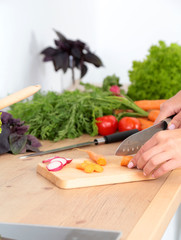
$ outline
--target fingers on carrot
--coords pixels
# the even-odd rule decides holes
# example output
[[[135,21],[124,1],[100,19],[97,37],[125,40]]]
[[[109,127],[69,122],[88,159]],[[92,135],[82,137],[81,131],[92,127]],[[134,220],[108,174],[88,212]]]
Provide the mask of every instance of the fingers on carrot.
[[[97,172],[99,173],[103,171],[104,170],[103,167],[98,164],[90,162],[90,161],[85,160],[84,162],[76,165],[76,168],[80,170],[82,170],[87,173]]]
[[[133,157],[134,156],[123,156],[120,164],[122,166],[127,166],[129,162],[130,162]]]
[[[149,120],[154,122],[158,116],[160,112],[160,110],[156,109],[152,110],[150,110],[149,113],[148,118]]]
[[[97,154],[94,152],[89,150],[85,150],[77,148],[76,147],[77,150],[86,152],[91,160],[95,161],[96,163],[102,166],[104,166],[108,163],[107,162],[104,156],[99,154]]]
[[[135,104],[141,108],[146,111],[154,109],[158,109],[158,110],[160,109],[160,105],[166,101],[166,99],[160,99],[158,100],[139,100],[134,102]]]

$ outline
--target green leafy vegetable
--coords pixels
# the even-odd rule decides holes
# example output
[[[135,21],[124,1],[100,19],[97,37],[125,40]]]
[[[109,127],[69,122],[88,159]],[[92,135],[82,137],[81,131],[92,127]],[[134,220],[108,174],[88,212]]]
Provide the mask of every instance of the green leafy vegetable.
[[[169,47],[163,41],[159,41],[159,46],[153,45],[149,50],[149,55],[142,61],[133,61],[133,65],[132,70],[129,71],[129,77],[131,84],[128,89],[127,93],[133,100],[152,99],[167,99],[171,97],[177,93],[181,88],[181,46],[173,42]]]
[[[86,90],[82,92],[78,90],[72,91],[65,91],[64,93],[60,94],[53,92],[49,92],[46,94],[40,92],[36,93],[31,101],[20,102],[13,105],[11,107],[10,113],[16,118],[23,119],[30,127],[28,132],[37,138],[57,141],[66,138],[75,138],[80,136],[84,133],[94,136],[98,134],[97,126],[95,122],[97,117],[114,114],[114,109],[126,108],[130,108],[139,113],[143,116],[147,116],[147,113],[141,109],[130,100],[125,97],[121,97],[113,96],[111,92],[102,91],[101,88],[88,85],[86,85]]]
[[[119,77],[118,77],[114,74],[111,76],[106,76],[108,77],[104,78],[103,83],[103,87],[102,87],[104,91],[109,91],[110,87],[116,85],[120,87],[121,86],[123,85],[121,84],[119,84]]]

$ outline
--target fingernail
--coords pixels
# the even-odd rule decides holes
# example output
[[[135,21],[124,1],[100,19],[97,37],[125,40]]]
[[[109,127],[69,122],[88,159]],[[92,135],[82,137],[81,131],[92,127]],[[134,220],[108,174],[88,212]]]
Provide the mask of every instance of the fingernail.
[[[147,176],[145,172],[142,173],[144,174],[142,175]]]
[[[127,166],[128,168],[132,168],[134,166],[133,162],[129,162]]]
[[[151,178],[155,178],[155,175],[154,174],[150,175],[153,177]]]
[[[171,130],[175,129],[175,125],[174,124],[170,124],[170,126],[168,123],[168,129]]]

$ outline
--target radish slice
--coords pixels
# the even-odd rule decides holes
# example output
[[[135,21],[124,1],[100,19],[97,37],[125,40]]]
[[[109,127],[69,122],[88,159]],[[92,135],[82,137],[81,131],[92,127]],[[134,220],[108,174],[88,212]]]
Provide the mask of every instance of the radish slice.
[[[67,163],[70,163],[72,160],[73,159],[67,158],[66,157]]]
[[[60,161],[63,165],[64,166],[68,163],[66,159],[62,157],[57,158],[53,159],[52,158],[51,162],[58,161]]]
[[[59,158],[59,156],[54,156],[56,157],[52,157],[44,160],[41,162],[44,163],[50,162],[54,159]]]
[[[62,162],[58,161],[53,161],[55,162],[51,162],[46,166],[49,171],[58,171],[62,169],[63,167],[63,166]]]

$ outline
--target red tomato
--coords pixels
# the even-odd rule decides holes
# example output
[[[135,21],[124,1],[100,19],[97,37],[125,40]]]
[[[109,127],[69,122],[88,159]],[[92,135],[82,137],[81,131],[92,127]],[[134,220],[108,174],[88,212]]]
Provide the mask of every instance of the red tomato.
[[[119,121],[118,125],[118,129],[121,133],[121,131],[125,131],[133,129],[136,129],[141,130],[141,125],[140,121],[136,118],[132,117],[124,117]]]
[[[98,128],[98,133],[103,136],[109,135],[115,133],[118,127],[118,121],[115,116],[111,115],[109,115],[105,116],[96,118],[96,124]]]

